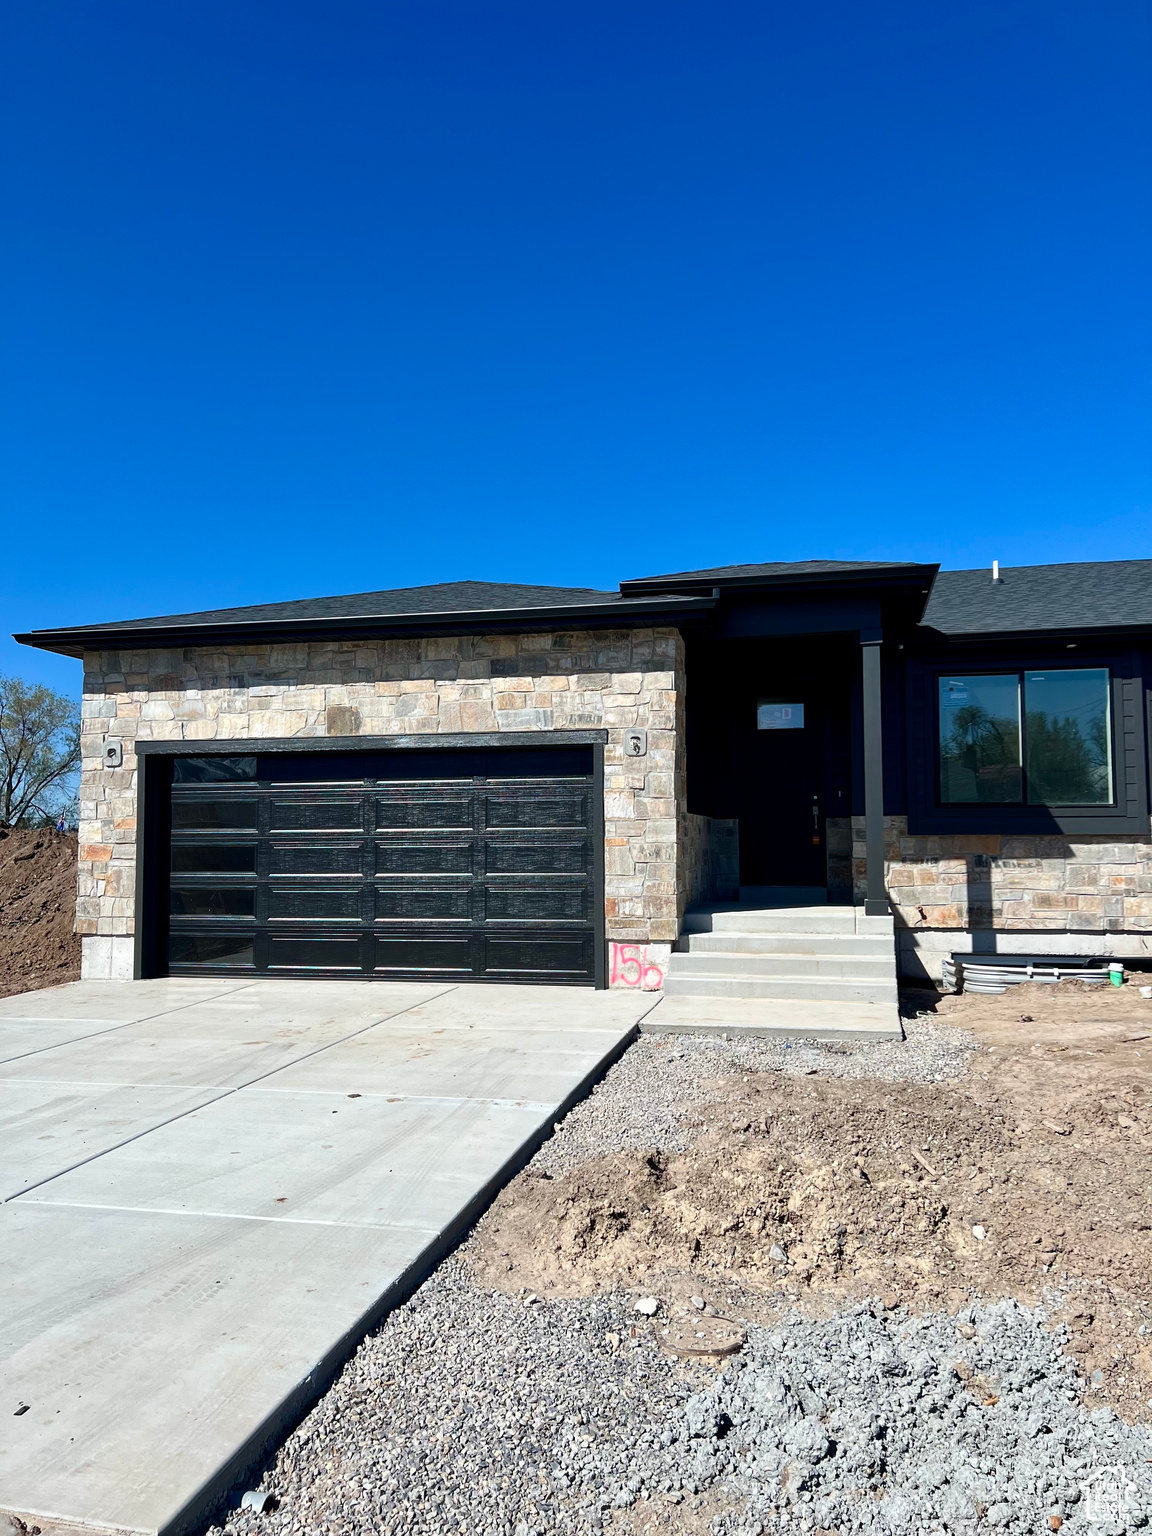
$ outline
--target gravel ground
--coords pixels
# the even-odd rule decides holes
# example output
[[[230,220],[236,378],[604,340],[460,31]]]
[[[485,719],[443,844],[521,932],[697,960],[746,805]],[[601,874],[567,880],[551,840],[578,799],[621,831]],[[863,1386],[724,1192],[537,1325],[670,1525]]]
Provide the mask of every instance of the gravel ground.
[[[656,1144],[668,1152],[685,1151],[693,1138],[693,1127],[684,1124],[685,1111],[712,1098],[711,1082],[734,1073],[776,1071],[799,1077],[816,1072],[827,1077],[928,1083],[964,1076],[976,1046],[970,1032],[925,1016],[904,1020],[905,1042],[860,1042],[776,1041],[744,1036],[643,1035],[614,1066],[588,1099],[576,1107],[536,1155],[535,1164],[552,1173],[565,1172],[604,1154],[624,1150],[644,1150]]]
[[[361,1346],[340,1377],[264,1468],[258,1485],[278,1501],[263,1515],[233,1507],[209,1535],[459,1533],[463,1536],[571,1536],[591,1532],[756,1536],[778,1532],[861,1531],[917,1536],[1001,1530],[1012,1536],[1055,1529],[1109,1536],[1144,1529],[1152,1515],[1152,1433],[1091,1405],[1091,1392],[1044,1311],[1002,1301],[950,1317],[856,1303],[821,1321],[791,1312],[769,1325],[748,1322],[746,1347],[722,1369],[670,1359],[658,1346],[660,1320],[636,1312],[634,1295],[549,1301],[484,1289],[469,1275],[466,1250],[448,1261]],[[708,1099],[708,1081],[745,1069],[930,1082],[963,1075],[975,1045],[963,1030],[914,1018],[906,1044],[824,1045],[678,1036],[641,1038],[538,1155],[541,1164],[556,1171],[622,1148],[685,1145],[684,1107]]]
[[[1042,1313],[1003,1302],[949,1319],[858,1305],[820,1323],[792,1314],[772,1328],[750,1325],[748,1345],[721,1373],[665,1357],[656,1344],[656,1329],[625,1296],[547,1303],[480,1290],[452,1259],[364,1345],[329,1393],[289,1439],[259,1485],[281,1501],[271,1514],[232,1510],[225,1529],[245,1533],[465,1533],[469,1536],[526,1536],[603,1531],[714,1531],[719,1536],[836,1529],[917,1536],[991,1528],[1022,1536],[1062,1520],[1067,1532],[1108,1536],[1142,1527],[1152,1509],[1152,1434],[1079,1404],[1085,1386]],[[1095,1481],[1097,1508],[1086,1498]]]

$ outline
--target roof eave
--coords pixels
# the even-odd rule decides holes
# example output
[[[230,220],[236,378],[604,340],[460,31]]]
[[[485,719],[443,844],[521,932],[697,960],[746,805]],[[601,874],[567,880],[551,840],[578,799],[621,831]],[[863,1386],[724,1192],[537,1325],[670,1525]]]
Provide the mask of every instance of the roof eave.
[[[373,615],[140,626],[133,628],[97,626],[27,632],[12,636],[18,643],[78,658],[95,650],[161,649],[249,643],[281,644],[321,638],[370,635],[381,632],[404,636],[456,634],[479,630],[486,632],[528,632],[577,624],[599,628],[627,627],[637,618],[650,623],[661,617],[674,624],[678,618],[711,611],[717,600],[711,592],[706,596],[650,596],[604,604],[551,605],[522,609],[504,609],[388,615]]]
[[[639,578],[621,582],[620,591],[625,596],[678,592],[739,590],[760,587],[831,586],[868,583],[886,586],[911,584],[918,581],[932,583],[940,569],[937,564],[898,563],[861,570],[781,573],[774,575],[721,576],[678,579],[674,575],[664,578]]]

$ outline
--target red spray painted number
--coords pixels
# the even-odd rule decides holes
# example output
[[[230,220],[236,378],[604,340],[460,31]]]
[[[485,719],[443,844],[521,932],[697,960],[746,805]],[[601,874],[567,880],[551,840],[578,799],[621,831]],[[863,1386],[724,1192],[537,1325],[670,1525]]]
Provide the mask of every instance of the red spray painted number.
[[[611,970],[610,985],[645,990],[660,990],[664,983],[664,974],[662,966],[651,958],[646,945],[631,945],[612,943],[611,947]]]

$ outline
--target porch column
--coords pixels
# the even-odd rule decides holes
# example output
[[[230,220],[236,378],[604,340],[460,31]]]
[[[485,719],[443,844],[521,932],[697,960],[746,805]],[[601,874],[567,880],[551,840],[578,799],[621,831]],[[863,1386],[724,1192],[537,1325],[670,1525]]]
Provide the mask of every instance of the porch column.
[[[884,810],[881,688],[881,631],[861,631],[863,698],[863,740],[866,864],[865,915],[888,916],[890,911],[884,880]]]

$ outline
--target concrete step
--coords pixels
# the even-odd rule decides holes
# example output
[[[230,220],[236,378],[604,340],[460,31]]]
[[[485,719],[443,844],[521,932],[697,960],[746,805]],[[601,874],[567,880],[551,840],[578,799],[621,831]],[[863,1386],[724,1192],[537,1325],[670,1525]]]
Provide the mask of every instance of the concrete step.
[[[853,907],[803,906],[781,907],[761,907],[735,903],[726,903],[688,911],[683,918],[686,931],[718,931],[722,928],[729,931],[782,931],[840,933],[853,933],[857,931],[856,911]]]
[[[855,956],[790,954],[786,953],[762,954],[712,950],[701,952],[694,949],[687,952],[676,952],[670,958],[666,974],[674,976],[705,974],[745,975],[771,977],[793,976],[815,978],[819,977],[882,982],[891,980],[894,975],[894,960],[891,954]]]
[[[858,1040],[864,1039],[900,1041],[903,1033],[895,1004],[813,1000],[673,997],[665,994],[660,1003],[645,1016],[639,1026],[644,1033],[669,1034],[685,1033],[722,1035],[725,1039],[744,1035],[779,1039]]]
[[[664,990],[667,998],[735,999],[880,1005],[895,1012],[898,997],[892,916],[867,917],[862,908],[818,904],[761,906],[744,903],[720,903],[686,914],[678,947],[669,961]]]
[[[684,974],[668,972],[665,979],[664,993],[666,997],[687,997],[728,999],[749,998],[838,1001],[897,1005],[898,995],[895,979],[880,981],[737,974],[714,972]]]
[[[856,908],[856,930],[857,934],[886,935],[894,941],[894,919],[891,914],[880,916],[869,916],[860,908]]]
[[[867,917],[862,910],[846,907],[763,909],[726,905],[686,912],[682,927],[685,932],[759,932],[837,934],[841,933],[877,936],[894,936],[892,916]]]
[[[745,933],[721,931],[690,934],[681,940],[681,949],[691,953],[734,952],[745,954],[788,954],[818,956],[876,956],[892,960],[894,952],[892,939],[882,935],[787,933]]]
[[[776,909],[739,909],[712,913],[710,932],[767,932],[788,933],[855,934],[857,930],[855,909],[843,907],[796,908]]]

